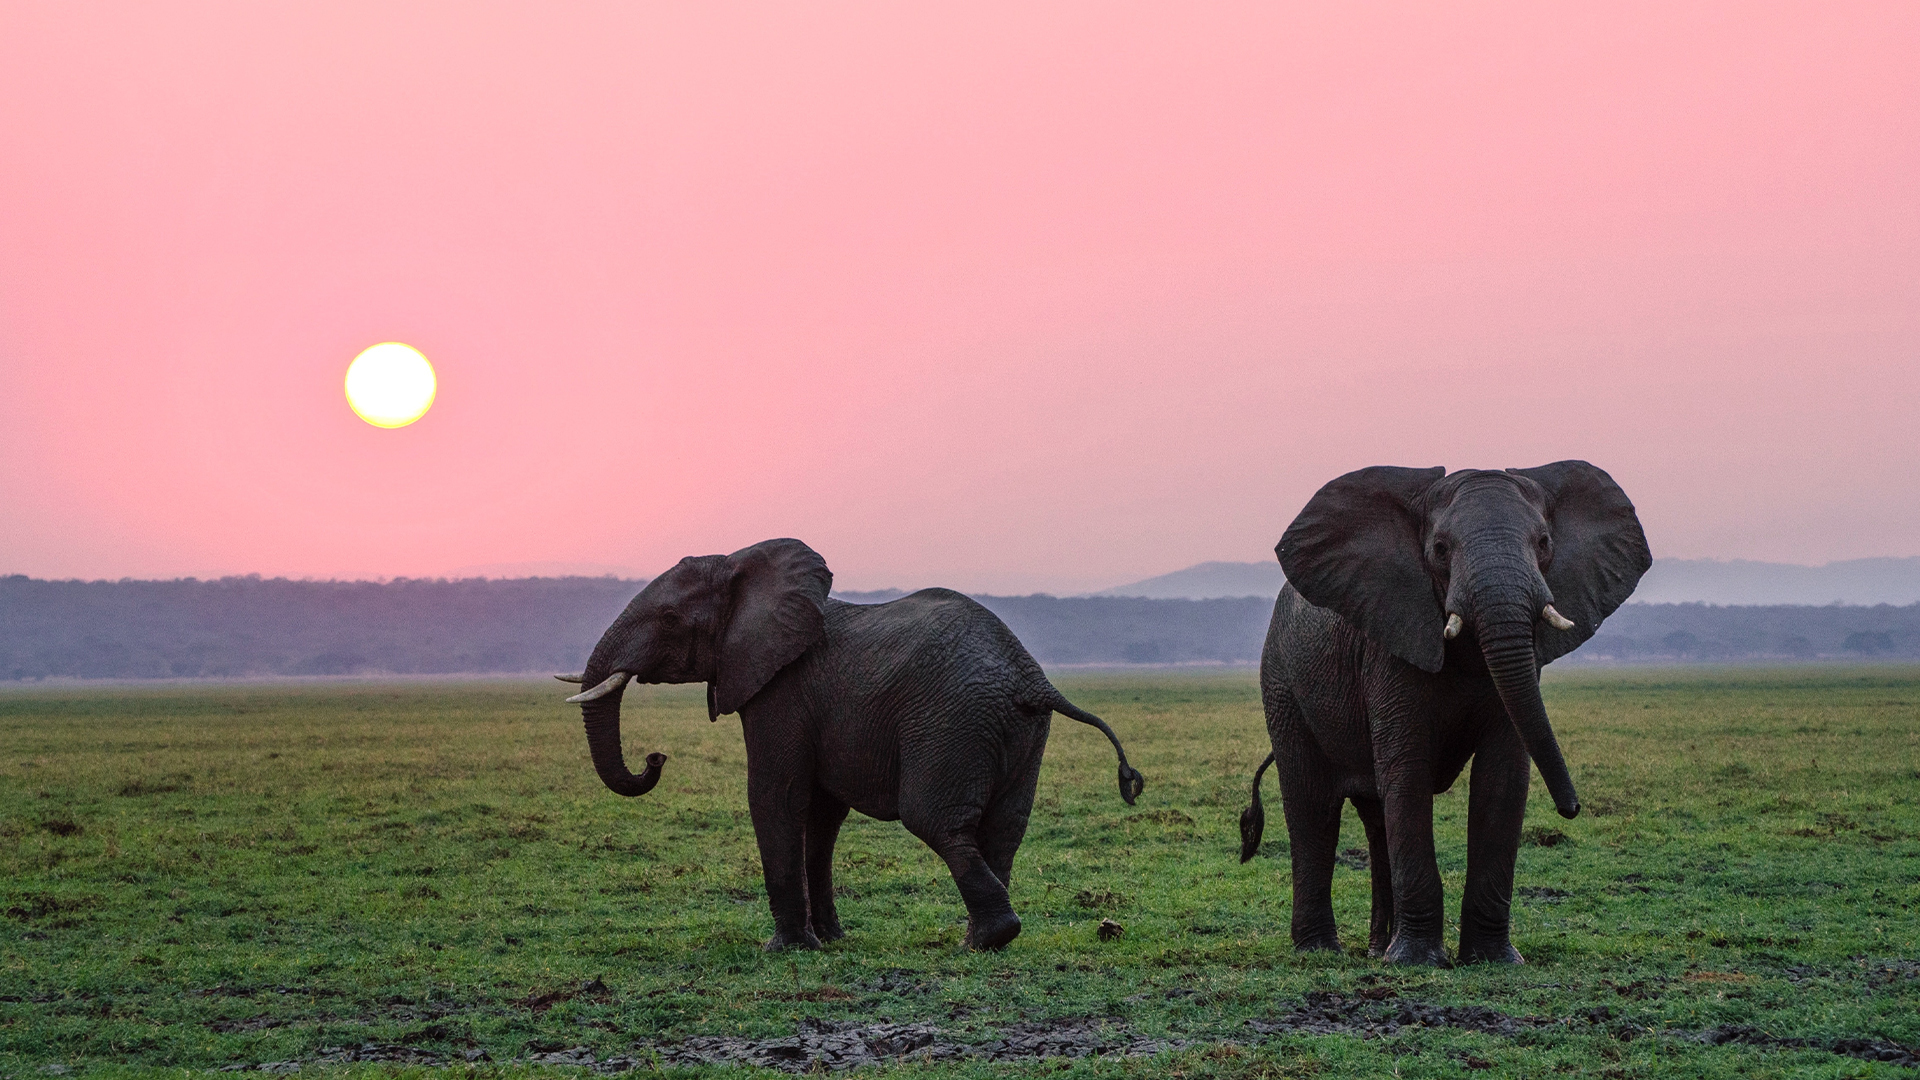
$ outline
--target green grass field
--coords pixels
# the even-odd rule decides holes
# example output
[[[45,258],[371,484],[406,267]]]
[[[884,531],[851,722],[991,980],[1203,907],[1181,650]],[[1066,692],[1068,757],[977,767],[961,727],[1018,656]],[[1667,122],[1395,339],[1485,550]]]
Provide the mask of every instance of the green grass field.
[[[306,1065],[309,1069],[523,1073],[531,1056],[575,1051],[642,1061],[693,1036],[786,1037],[813,1020],[921,1023],[962,1045],[1052,1029],[1117,1044],[1181,1041],[1156,1056],[893,1062],[898,1075],[1265,1076],[1894,1076],[1910,1070],[1832,1051],[1920,1040],[1920,668],[1550,672],[1547,697],[1588,813],[1564,823],[1537,782],[1518,870],[1514,936],[1528,967],[1391,970],[1359,955],[1296,957],[1289,946],[1285,833],[1272,786],[1265,856],[1240,866],[1236,820],[1265,739],[1252,672],[1063,675],[1068,696],[1112,721],[1149,785],[1135,808],[1116,797],[1111,750],[1097,732],[1058,718],[1012,891],[1025,933],[1000,955],[960,953],[963,910],[941,863],[897,824],[850,819],[837,859],[845,940],[815,954],[763,954],[770,927],[746,805],[738,721],[706,722],[700,688],[637,688],[627,696],[628,755],[661,748],[671,756],[663,784],[640,800],[606,793],[590,769],[577,715],[557,683],[252,685],[0,690],[0,1078],[313,1061],[328,1047],[401,1046],[429,1065]],[[1438,844],[1452,912],[1464,869],[1465,778],[1436,802]],[[1368,873],[1341,868],[1334,894],[1348,944],[1364,943]],[[1095,932],[1103,918],[1125,927],[1116,941]],[[1342,846],[1363,844],[1350,810]]]

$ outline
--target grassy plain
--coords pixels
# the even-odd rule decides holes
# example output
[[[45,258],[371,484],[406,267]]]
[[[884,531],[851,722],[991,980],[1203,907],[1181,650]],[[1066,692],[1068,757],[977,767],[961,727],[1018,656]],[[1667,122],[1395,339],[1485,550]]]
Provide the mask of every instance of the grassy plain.
[[[699,688],[637,688],[628,695],[628,753],[668,752],[666,779],[649,797],[625,801],[603,790],[588,764],[577,714],[554,683],[242,685],[0,690],[0,1077],[221,1067],[314,1056],[321,1047],[383,1042],[429,1047],[455,1061],[482,1049],[498,1064],[447,1065],[449,1073],[515,1074],[528,1053],[585,1045],[602,1057],[697,1035],[787,1036],[803,1018],[926,1021],[964,1042],[1018,1023],[1086,1017],[1117,1032],[1192,1043],[1154,1058],[890,1064],[897,1075],[1256,1076],[1889,1076],[1905,1071],[1816,1048],[1849,1038],[1920,1042],[1920,668],[1550,672],[1547,697],[1589,813],[1563,823],[1537,783],[1518,875],[1514,936],[1528,967],[1390,970],[1360,955],[1296,957],[1289,948],[1285,831],[1273,788],[1265,857],[1239,865],[1236,819],[1265,740],[1252,672],[1065,674],[1062,689],[1114,724],[1149,783],[1137,807],[1116,798],[1111,751],[1097,732],[1058,718],[1012,890],[1025,933],[1000,955],[958,952],[963,912],[942,864],[896,824],[851,818],[837,860],[846,939],[818,953],[766,955],[758,944],[771,931],[745,801],[738,722],[707,723]],[[1460,1026],[1264,1034],[1251,1022],[1294,1014],[1311,991],[1383,1016],[1398,1003],[1481,1007],[1544,1020],[1506,1036]],[[1465,779],[1436,803],[1438,843],[1452,911],[1464,871]],[[1363,943],[1368,873],[1340,869],[1334,891],[1345,937]],[[1694,1034],[1731,1024],[1816,1045],[1703,1044]],[[1095,933],[1103,917],[1125,926],[1117,941]],[[1351,810],[1342,843],[1362,843]]]

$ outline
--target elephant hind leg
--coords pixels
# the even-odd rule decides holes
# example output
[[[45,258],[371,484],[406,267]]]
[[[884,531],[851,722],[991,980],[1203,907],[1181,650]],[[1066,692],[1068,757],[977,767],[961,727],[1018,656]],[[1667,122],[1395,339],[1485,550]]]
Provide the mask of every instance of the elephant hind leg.
[[[1331,885],[1339,836],[1342,800],[1336,796],[1329,799],[1316,793],[1312,798],[1283,788],[1283,802],[1289,835],[1293,890],[1292,939],[1297,951],[1341,951],[1331,900]]]
[[[978,950],[994,950],[1005,946],[1020,933],[1021,922],[1012,909],[1006,885],[988,861],[978,841],[978,830],[984,815],[981,808],[949,805],[932,811],[902,806],[902,823],[946,862],[969,914],[966,946]]]
[[[848,814],[850,807],[817,788],[810,803],[805,841],[808,903],[810,928],[822,943],[845,937],[838,918],[834,895],[832,861],[838,833]]]
[[[1392,938],[1393,922],[1393,899],[1390,854],[1385,825],[1383,804],[1379,800],[1355,797],[1351,800],[1364,826],[1368,842],[1371,879],[1371,914],[1369,932],[1369,956],[1376,958],[1383,957]]]
[[[1003,885],[1010,890],[1012,863],[1029,824],[1044,744],[1044,739],[1031,749],[1029,761],[1010,776],[985,809],[976,832],[979,847],[990,868]]]
[[[1331,899],[1331,889],[1344,800],[1332,783],[1337,771],[1308,733],[1301,711],[1289,688],[1269,688],[1265,702],[1288,837],[1292,875],[1292,939],[1297,951],[1341,950]]]

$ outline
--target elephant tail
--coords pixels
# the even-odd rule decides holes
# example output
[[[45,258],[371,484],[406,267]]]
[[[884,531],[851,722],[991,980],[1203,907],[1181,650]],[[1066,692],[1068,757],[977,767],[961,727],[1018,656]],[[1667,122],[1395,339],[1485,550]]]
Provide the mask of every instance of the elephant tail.
[[[1240,860],[1243,865],[1257,854],[1264,831],[1264,811],[1260,791],[1261,782],[1265,772],[1275,761],[1274,753],[1270,752],[1255,773],[1251,787],[1251,804],[1242,812],[1240,824],[1242,842]]]
[[[1132,805],[1145,786],[1143,777],[1129,765],[1119,739],[1109,725],[1098,716],[1077,707],[1055,691],[1050,706],[1053,710],[1080,722],[1097,728],[1107,737],[1114,747],[1118,758],[1118,783],[1121,796],[1128,805]]]

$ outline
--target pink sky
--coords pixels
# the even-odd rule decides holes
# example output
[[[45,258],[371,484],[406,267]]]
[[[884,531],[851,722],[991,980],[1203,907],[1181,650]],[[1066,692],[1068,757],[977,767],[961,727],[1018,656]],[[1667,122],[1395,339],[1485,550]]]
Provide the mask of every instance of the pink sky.
[[[1523,466],[1582,456],[1610,470],[1637,502],[1657,555],[1808,561],[1920,551],[1920,4],[1371,5],[861,4],[35,4],[0,0],[0,571],[55,577],[448,575],[470,567],[549,563],[656,571],[680,557],[792,534],[821,550],[846,588],[939,584],[998,592],[1095,589],[1210,559],[1259,560],[1319,483],[1359,465]],[[367,427],[344,404],[340,381],[358,350],[389,338],[420,347],[442,379],[433,412],[405,430]]]

